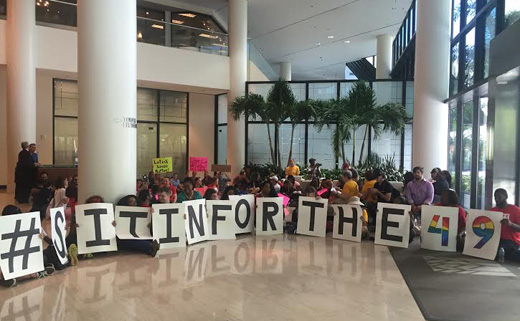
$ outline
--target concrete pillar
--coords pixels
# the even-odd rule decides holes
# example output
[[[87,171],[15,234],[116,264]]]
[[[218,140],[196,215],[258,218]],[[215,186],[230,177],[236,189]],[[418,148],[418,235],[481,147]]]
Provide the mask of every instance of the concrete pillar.
[[[450,34],[451,0],[437,0],[433,1],[419,0],[417,5],[418,10],[416,41],[414,96],[413,139],[412,159],[413,166],[424,166],[426,174],[435,166],[446,170],[447,164],[448,106],[442,102],[448,97],[449,81],[450,47]]]
[[[280,78],[281,80],[290,81],[292,80],[292,66],[291,62],[284,62],[280,63]]]
[[[376,78],[379,79],[391,79],[390,74],[392,70],[392,42],[393,40],[391,35],[378,35],[377,38],[377,55]]]
[[[8,193],[14,193],[14,173],[22,141],[36,143],[36,79],[34,50],[35,34],[35,0],[7,0],[7,33],[6,37],[7,73],[7,165]]]
[[[108,202],[115,202],[121,197],[128,194],[135,194],[136,182],[136,90],[137,84],[136,73],[136,0],[78,0],[78,71],[79,93],[79,140],[78,144],[79,182],[79,201],[84,202],[87,197],[96,194],[102,196]]]
[[[230,89],[228,99],[230,103],[236,98],[245,94],[245,85],[247,78],[248,57],[247,54],[247,0],[229,0],[229,46],[230,68]],[[233,120],[228,112],[227,141],[227,162],[231,167],[233,176],[237,174],[244,165],[246,161],[245,156],[245,121],[243,117],[237,121]]]

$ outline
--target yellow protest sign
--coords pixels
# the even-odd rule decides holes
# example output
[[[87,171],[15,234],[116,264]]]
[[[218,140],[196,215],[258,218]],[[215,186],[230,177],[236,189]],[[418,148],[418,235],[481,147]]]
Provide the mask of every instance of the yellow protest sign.
[[[172,166],[172,157],[167,157],[163,158],[155,158],[152,160],[153,168],[153,172],[156,173],[168,173],[173,171]]]

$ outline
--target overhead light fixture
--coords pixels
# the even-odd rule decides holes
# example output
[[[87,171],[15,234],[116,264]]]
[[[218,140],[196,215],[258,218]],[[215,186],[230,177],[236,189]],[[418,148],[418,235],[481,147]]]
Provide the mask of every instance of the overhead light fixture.
[[[178,15],[182,16],[192,18],[196,17],[196,15],[192,13],[181,13]]]
[[[149,13],[150,12],[146,11],[146,15],[149,15]]]
[[[348,40],[343,43],[349,44],[351,41]]]
[[[154,24],[150,27],[163,30],[164,28],[164,26],[162,25],[156,24]]]
[[[219,36],[215,36],[204,33],[199,34],[200,38],[201,37],[212,39],[217,39],[218,37]]]
[[[334,39],[334,36],[333,35],[329,35],[328,38],[329,39]]]
[[[143,37],[142,33],[140,32],[138,32],[137,37],[138,39],[142,39]]]
[[[174,20],[174,18],[171,22],[174,24],[176,24],[180,25],[184,24],[184,21],[178,20]]]

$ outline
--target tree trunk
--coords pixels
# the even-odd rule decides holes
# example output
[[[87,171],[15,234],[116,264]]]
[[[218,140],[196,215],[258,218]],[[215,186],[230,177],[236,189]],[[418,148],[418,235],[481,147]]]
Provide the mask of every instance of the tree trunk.
[[[289,155],[287,163],[287,166],[289,166],[289,163],[292,158],[293,150],[293,143],[294,133],[296,125],[293,124],[292,126],[290,142],[290,146]]]
[[[266,123],[267,127],[267,131],[269,143],[271,158],[273,166],[274,165],[276,164],[276,160],[274,150],[272,145],[272,141],[270,133],[270,124],[268,123]]]
[[[353,151],[352,162],[351,166],[354,167],[355,167],[355,161],[356,157],[355,159],[356,145],[356,129],[354,129],[352,137],[353,143]]]
[[[366,125],[365,131],[361,148],[359,159],[359,164],[361,164],[364,151],[365,146],[365,142],[367,137],[369,126]]]
[[[341,153],[343,163],[341,165],[342,167],[345,162],[346,162],[345,147],[345,143],[344,141],[342,142]]]

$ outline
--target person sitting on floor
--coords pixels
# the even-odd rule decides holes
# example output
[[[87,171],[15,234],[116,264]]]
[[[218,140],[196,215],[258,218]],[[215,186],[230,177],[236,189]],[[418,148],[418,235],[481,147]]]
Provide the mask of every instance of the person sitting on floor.
[[[194,182],[192,178],[187,177],[184,181],[183,186],[183,192],[179,193],[177,197],[177,203],[181,203],[185,201],[195,200],[199,199],[203,199],[201,195],[198,191],[194,191]]]
[[[207,200],[218,200],[218,194],[216,190],[211,188],[208,188],[204,194],[204,199]]]
[[[343,187],[342,192],[339,196],[344,202],[348,203],[350,199],[351,198],[355,196],[359,196],[359,189],[358,185],[354,179],[353,180],[353,175],[352,171],[348,170],[342,172],[342,179],[344,183]]]
[[[494,195],[496,206],[490,210],[504,213],[504,217],[501,222],[502,226],[501,231],[501,237],[499,247],[498,258],[501,263],[504,259],[512,261],[520,262],[520,208],[507,202],[508,198],[508,192],[504,189],[500,188],[495,191]],[[500,257],[502,252],[505,257]]]

